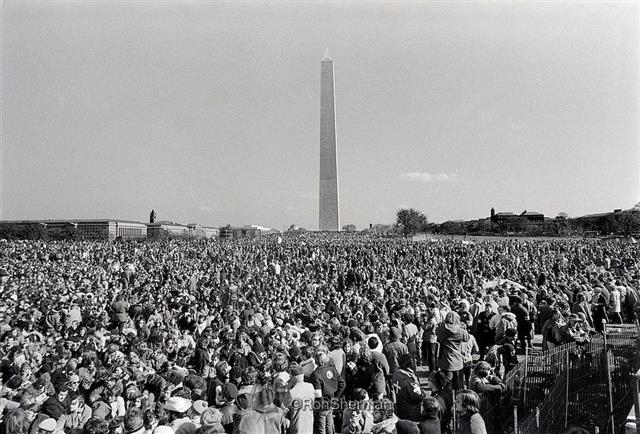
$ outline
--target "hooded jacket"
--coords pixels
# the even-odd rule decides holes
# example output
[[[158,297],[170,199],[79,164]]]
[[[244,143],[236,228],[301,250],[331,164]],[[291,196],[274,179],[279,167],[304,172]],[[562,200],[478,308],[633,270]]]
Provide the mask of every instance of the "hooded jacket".
[[[440,346],[438,362],[440,369],[447,371],[458,371],[464,368],[464,363],[461,348],[462,342],[467,341],[469,336],[467,332],[458,325],[454,324],[443,324],[438,325],[436,333]]]

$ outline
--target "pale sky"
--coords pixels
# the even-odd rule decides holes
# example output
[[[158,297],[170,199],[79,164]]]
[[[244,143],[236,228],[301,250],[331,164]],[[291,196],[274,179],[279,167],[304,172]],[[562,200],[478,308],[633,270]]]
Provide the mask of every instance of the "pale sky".
[[[153,207],[159,219],[216,226],[256,224],[282,229],[292,224],[318,229],[320,62],[326,46],[334,59],[341,223],[364,227],[371,223],[392,223],[399,206],[422,210],[432,222],[485,217],[493,205],[497,211],[538,211],[553,217],[560,211],[575,216],[633,206],[640,199],[639,104],[639,3],[600,3],[418,2],[412,3],[102,2],[2,2],[2,219],[76,218],[118,218],[145,221]]]

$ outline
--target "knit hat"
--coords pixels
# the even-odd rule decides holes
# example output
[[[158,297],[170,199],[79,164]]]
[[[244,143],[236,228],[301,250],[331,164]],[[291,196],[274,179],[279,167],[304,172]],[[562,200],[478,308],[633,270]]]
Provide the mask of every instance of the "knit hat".
[[[237,388],[234,384],[230,383],[227,383],[222,386],[221,395],[222,399],[226,401],[230,401],[237,398],[238,393],[238,389]]]

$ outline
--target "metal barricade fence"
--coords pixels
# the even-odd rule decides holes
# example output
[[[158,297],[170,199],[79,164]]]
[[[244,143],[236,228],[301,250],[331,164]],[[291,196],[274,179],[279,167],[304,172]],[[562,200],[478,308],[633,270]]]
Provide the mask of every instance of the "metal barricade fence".
[[[499,398],[481,397],[480,411],[487,425],[488,433],[549,434],[564,432],[568,427],[581,427],[592,433],[612,434],[621,433],[627,414],[634,403],[633,388],[634,374],[640,367],[640,335],[637,325],[607,325],[605,334],[594,337],[590,342],[583,344],[571,343],[527,357],[510,371],[505,377],[506,390]]]

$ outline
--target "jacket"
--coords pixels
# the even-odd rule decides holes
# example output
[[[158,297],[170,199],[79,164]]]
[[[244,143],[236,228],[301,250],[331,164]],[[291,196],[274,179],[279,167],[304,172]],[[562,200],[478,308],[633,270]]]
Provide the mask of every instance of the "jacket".
[[[421,417],[422,403],[422,394],[419,381],[416,375],[412,371],[398,368],[393,375],[392,380],[393,387],[396,391],[396,413],[398,418],[410,420],[416,422],[420,421]]]
[[[372,352],[370,362],[365,362],[358,359],[357,366],[356,381],[357,387],[365,388],[371,397],[385,393],[386,387],[386,379],[389,374],[389,366],[385,357],[384,354]]]
[[[389,372],[392,373],[397,369],[398,363],[398,358],[400,354],[405,354],[409,352],[407,346],[403,343],[399,341],[394,341],[392,342],[388,342],[383,348],[383,353],[387,360],[389,367]]]
[[[437,412],[433,413],[427,413],[423,414],[422,419],[418,424],[420,434],[441,434],[441,423],[439,418]]]
[[[276,434],[281,433],[286,424],[286,420],[281,410],[273,405],[264,407],[262,406],[255,410],[243,410],[237,429],[233,433],[242,434],[261,434],[272,433]]]
[[[518,326],[516,318],[516,315],[510,312],[506,312],[501,315],[496,328],[496,333],[495,340],[496,344],[502,344],[504,341],[506,330],[511,329],[517,330]]]
[[[320,391],[323,399],[327,400],[333,398],[339,398],[342,394],[346,386],[344,380],[333,366],[328,365],[319,367],[312,373],[310,381],[316,391]]]
[[[350,425],[352,415],[356,410],[349,408],[344,410],[342,421],[342,427],[341,434],[364,434],[371,433],[373,428],[374,422],[373,414],[367,411],[361,412],[362,418],[362,423],[358,426],[352,426]]]
[[[458,371],[463,369],[464,365],[461,349],[462,342],[468,340],[469,334],[458,325],[447,324],[441,323],[436,330],[436,334],[440,345],[440,350],[438,360],[438,365],[442,370],[449,371]]]
[[[313,429],[314,418],[313,411],[313,406],[315,398],[315,392],[313,387],[310,383],[304,382],[299,382],[290,389],[291,399],[289,409],[288,417],[290,421],[290,425],[288,431],[289,434],[313,434]]]

